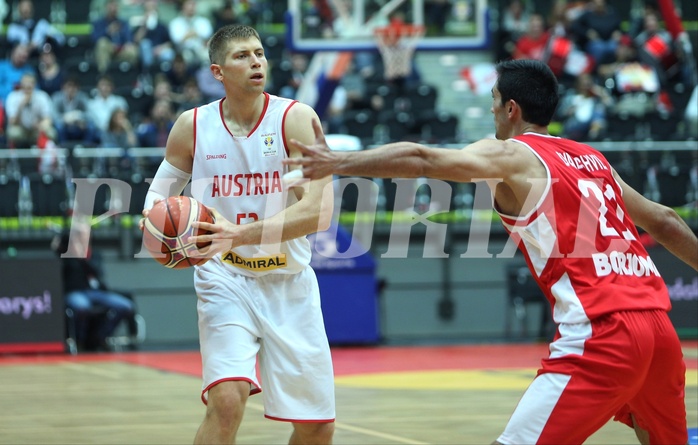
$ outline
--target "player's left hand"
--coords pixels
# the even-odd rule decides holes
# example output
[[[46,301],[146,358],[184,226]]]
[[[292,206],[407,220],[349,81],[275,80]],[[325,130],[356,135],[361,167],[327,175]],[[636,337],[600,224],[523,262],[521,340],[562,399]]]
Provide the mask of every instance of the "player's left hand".
[[[138,226],[141,231],[145,230],[144,229],[145,220],[147,219],[150,212],[149,208],[142,210],[142,216],[143,216],[139,221]],[[164,199],[157,199],[153,201],[153,205],[154,205],[163,200]]]
[[[233,248],[239,231],[239,226],[230,222],[214,208],[209,207],[210,212],[214,215],[214,223],[199,221],[192,222],[192,228],[202,230],[209,233],[195,236],[190,236],[187,241],[193,243],[202,244],[211,243],[208,247],[198,249],[200,256],[207,258],[202,264],[210,259],[220,253],[226,252]]]

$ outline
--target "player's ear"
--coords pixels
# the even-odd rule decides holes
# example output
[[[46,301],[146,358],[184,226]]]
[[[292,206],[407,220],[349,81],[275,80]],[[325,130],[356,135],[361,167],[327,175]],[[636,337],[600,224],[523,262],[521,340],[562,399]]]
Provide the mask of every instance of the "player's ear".
[[[210,67],[213,77],[217,80],[222,81],[223,77],[222,71],[220,65],[216,64],[212,64]]]

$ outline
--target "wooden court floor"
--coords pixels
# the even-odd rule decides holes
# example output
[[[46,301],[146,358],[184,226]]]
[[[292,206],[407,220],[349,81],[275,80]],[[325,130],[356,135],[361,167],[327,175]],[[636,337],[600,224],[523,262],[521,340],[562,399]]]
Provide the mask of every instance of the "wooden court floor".
[[[334,348],[333,353],[336,376],[337,418],[335,444],[489,444],[498,436],[522,393],[533,377],[540,360],[547,353],[547,346],[538,344],[425,347]],[[198,352],[143,352],[103,354],[27,356],[0,356],[0,444],[190,444],[204,413],[204,406],[200,400],[200,362]],[[282,444],[288,441],[290,425],[264,419],[260,396],[250,398],[238,439],[239,444]],[[686,401],[689,427],[698,427],[698,341],[684,343],[684,352],[688,368]],[[590,444],[628,444],[637,442],[630,428],[611,422],[586,442]]]

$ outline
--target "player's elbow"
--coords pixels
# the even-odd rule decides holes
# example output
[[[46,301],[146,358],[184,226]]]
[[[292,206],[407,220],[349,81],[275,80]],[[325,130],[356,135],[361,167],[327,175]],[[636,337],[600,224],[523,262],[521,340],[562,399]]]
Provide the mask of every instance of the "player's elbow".
[[[331,225],[332,218],[330,212],[330,216],[328,217],[323,213],[322,212],[319,216],[318,221],[317,232],[325,231],[329,229]]]
[[[643,228],[657,240],[660,242],[673,239],[677,234],[681,232],[681,218],[674,209],[663,205],[656,205],[655,209],[654,209],[652,221]]]
[[[438,175],[434,168],[435,164],[433,158],[433,151],[428,147],[415,144],[415,145],[411,154],[410,152],[409,159],[413,160],[412,167],[414,171],[411,176],[416,177],[434,177]]]

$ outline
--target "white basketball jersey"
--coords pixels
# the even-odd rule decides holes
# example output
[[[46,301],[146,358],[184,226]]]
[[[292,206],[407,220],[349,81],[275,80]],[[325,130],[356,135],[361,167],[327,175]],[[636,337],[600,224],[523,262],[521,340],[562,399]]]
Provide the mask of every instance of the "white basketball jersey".
[[[192,196],[207,206],[215,208],[227,219],[236,224],[243,224],[271,217],[297,201],[296,195],[285,190],[281,179],[287,169],[281,161],[289,155],[284,140],[283,124],[287,111],[296,102],[264,93],[266,101],[264,109],[255,128],[248,135],[234,135],[228,130],[223,117],[223,103],[225,98],[194,109],[194,124],[195,140],[192,179]],[[290,274],[299,272],[309,264],[311,253],[308,240],[303,237],[280,243],[281,233],[264,233],[264,244],[238,247],[215,258],[207,263],[220,264],[236,273],[251,276],[264,275],[270,273]]]

